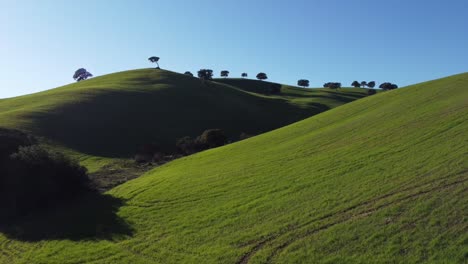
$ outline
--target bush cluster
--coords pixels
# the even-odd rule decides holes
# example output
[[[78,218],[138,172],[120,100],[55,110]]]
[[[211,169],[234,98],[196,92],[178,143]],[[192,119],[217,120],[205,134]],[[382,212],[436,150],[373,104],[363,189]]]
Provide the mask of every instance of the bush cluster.
[[[46,207],[58,201],[69,199],[89,188],[89,179],[85,168],[81,166],[76,162],[59,153],[48,150],[37,144],[37,141],[32,137],[20,131],[12,130],[0,129],[0,204],[2,209],[0,213],[0,217],[13,217],[22,215],[34,210]]]
[[[185,155],[189,155],[201,151],[208,149],[213,148],[219,147],[225,145],[228,141],[227,137],[221,129],[209,129],[204,131],[201,135],[193,139],[193,138],[187,136],[180,139],[176,141],[176,147],[179,153]]]

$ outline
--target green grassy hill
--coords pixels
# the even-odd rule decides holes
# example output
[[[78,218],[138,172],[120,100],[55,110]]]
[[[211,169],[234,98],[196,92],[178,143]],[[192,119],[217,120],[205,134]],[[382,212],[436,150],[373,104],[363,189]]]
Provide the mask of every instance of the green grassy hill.
[[[458,75],[380,94],[356,101],[277,130],[253,138],[174,161],[156,169],[137,179],[119,186],[100,197],[91,197],[41,215],[34,215],[20,223],[0,229],[0,262],[7,263],[315,263],[464,263],[468,257],[468,150],[468,73]]]
[[[302,91],[295,96],[265,96],[246,92],[239,88],[215,82],[208,82],[206,86],[196,78],[164,70],[144,69],[111,74],[39,93],[8,99],[0,100],[0,126],[10,128],[18,128],[43,137],[76,152],[96,156],[119,158],[132,157],[139,146],[149,143],[155,143],[165,150],[172,150],[175,146],[176,139],[186,136],[199,136],[205,129],[222,128],[232,140],[238,140],[240,133],[259,134],[292,123],[328,109],[365,96],[365,90],[344,89],[339,92],[327,91],[322,89]]]

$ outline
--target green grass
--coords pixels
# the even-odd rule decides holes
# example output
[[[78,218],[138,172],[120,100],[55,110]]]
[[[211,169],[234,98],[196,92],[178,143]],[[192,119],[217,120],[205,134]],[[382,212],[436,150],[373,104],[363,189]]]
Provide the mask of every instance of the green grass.
[[[113,189],[102,197],[87,199],[49,213],[32,216],[21,223],[3,228],[0,237],[0,262],[11,263],[312,263],[465,263],[468,257],[468,158],[468,73],[379,94],[356,101],[277,130],[253,138],[174,161]]]
[[[149,143],[155,143],[165,150],[170,151],[174,150],[176,140],[184,136],[199,136],[205,129],[222,128],[231,140],[236,141],[241,133],[258,134],[287,125],[328,109],[365,96],[365,90],[344,89],[338,92],[316,89],[302,90],[294,96],[267,96],[246,92],[236,87],[214,82],[204,85],[196,78],[164,70],[144,69],[123,72],[107,75],[39,93],[7,99],[0,100],[0,126],[25,130],[42,137],[50,143],[75,153],[80,159],[97,158],[128,158],[134,155],[139,146]]]

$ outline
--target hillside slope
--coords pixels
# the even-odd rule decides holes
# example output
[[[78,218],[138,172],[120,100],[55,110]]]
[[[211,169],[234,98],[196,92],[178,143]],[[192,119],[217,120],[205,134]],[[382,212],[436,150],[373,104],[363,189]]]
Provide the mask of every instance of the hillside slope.
[[[19,128],[40,136],[78,152],[95,156],[114,157],[132,157],[139,146],[149,143],[155,143],[165,150],[173,150],[176,139],[186,136],[198,136],[206,129],[219,128],[224,129],[231,140],[237,140],[242,132],[250,134],[259,134],[294,122],[339,105],[365,96],[365,92],[349,90],[334,92],[321,90],[305,92],[299,95],[304,97],[300,103],[281,96],[266,96],[245,92],[235,87],[215,82],[202,83],[196,78],[163,70],[145,69],[122,72],[99,77],[47,91],[0,101],[0,126],[10,128]]]
[[[139,178],[119,186],[102,198],[83,201],[64,209],[34,217],[0,231],[0,262],[9,263],[289,263],[417,263],[425,262],[444,263],[462,263],[467,260],[468,222],[468,159],[468,73],[454,76],[372,96],[331,110],[283,128],[253,138],[174,161],[154,170]]]

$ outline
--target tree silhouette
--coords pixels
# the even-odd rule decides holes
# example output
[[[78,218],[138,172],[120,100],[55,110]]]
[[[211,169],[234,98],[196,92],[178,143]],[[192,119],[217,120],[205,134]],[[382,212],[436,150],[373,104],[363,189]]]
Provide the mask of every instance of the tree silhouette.
[[[304,79],[300,79],[299,81],[298,79],[297,85],[300,86],[305,87],[303,88],[308,87],[309,87],[309,80]]]
[[[399,87],[395,84],[393,84],[389,82],[384,82],[386,83],[383,83],[378,87],[384,90],[391,90],[396,89]]]
[[[78,82],[86,79],[93,76],[93,75],[86,70],[87,69],[81,68],[77,70],[76,70],[74,75],[73,76],[74,79]]]
[[[198,77],[203,80],[211,80],[213,76],[213,70],[209,69],[202,69],[198,71]]]
[[[366,81],[362,81],[361,83],[361,87],[364,88],[367,86],[367,82]]]
[[[153,56],[147,59],[152,63],[156,63],[157,64],[157,68],[155,69],[160,69],[159,64],[158,62],[160,58],[155,56]]]
[[[361,86],[361,84],[357,81],[353,81],[351,85],[352,86],[356,88],[360,88]]]
[[[247,73],[243,73],[241,74],[242,78],[247,78],[248,76],[248,74]]]
[[[193,77],[194,76],[190,71],[187,71],[183,74]]]
[[[374,88],[376,84],[375,81],[372,81],[370,82],[366,85],[370,88]]]
[[[341,83],[337,82],[328,82],[323,85],[324,88],[337,89],[341,88]]]
[[[220,73],[221,77],[227,78],[229,74],[229,71],[225,70],[221,71],[221,75]]]
[[[259,80],[264,80],[268,79],[267,74],[262,72],[261,72],[257,74],[256,78]]]

